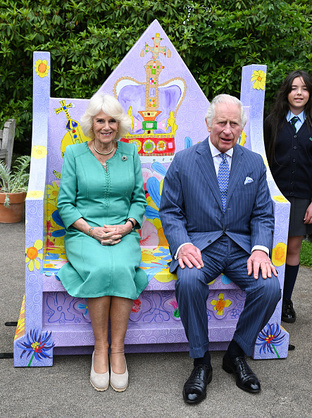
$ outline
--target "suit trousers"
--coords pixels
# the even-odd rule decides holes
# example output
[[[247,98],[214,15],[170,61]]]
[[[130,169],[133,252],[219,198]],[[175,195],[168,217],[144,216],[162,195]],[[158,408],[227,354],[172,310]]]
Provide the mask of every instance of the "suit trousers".
[[[176,294],[180,315],[189,343],[189,349],[190,357],[195,358],[203,357],[205,352],[209,350],[208,327],[208,321],[206,304],[209,294],[209,283],[223,273],[246,293],[246,299],[244,308],[239,318],[233,339],[243,350],[248,357],[252,354],[255,342],[259,333],[266,324],[273,313],[277,304],[281,297],[281,291],[278,278],[272,274],[271,278],[263,279],[260,271],[257,281],[252,275],[248,277],[247,268],[247,261],[250,255],[227,236],[223,235],[211,245],[202,250],[202,255],[204,267],[200,269],[186,267],[182,270],[179,266],[177,271]]]

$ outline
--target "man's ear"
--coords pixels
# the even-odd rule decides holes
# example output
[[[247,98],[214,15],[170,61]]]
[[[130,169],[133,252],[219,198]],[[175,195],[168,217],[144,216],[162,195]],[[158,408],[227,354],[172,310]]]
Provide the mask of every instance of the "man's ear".
[[[211,128],[208,124],[207,120],[205,118],[206,125],[209,133],[210,131],[211,133]]]

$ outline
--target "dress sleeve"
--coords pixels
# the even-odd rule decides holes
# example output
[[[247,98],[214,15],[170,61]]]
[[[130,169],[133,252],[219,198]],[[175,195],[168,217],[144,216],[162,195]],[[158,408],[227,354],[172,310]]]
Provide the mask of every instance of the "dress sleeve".
[[[76,206],[77,186],[76,163],[75,158],[72,151],[69,145],[65,151],[61,177],[61,181],[57,205],[58,210],[66,229],[76,221],[82,217],[81,213],[79,211]]]
[[[134,165],[135,183],[131,198],[129,211],[128,214],[128,218],[134,218],[137,222],[136,228],[139,228],[142,223],[143,217],[147,203],[146,202],[145,193],[143,185],[143,179],[140,159],[138,153],[136,146],[134,144],[134,152],[133,157],[134,161]]]

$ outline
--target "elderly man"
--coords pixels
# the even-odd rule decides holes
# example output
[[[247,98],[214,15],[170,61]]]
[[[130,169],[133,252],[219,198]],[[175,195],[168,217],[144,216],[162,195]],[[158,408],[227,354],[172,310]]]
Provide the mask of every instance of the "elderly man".
[[[219,95],[214,98],[207,112],[206,123],[210,136],[202,142],[176,154],[164,180],[160,209],[160,216],[173,259],[169,271],[177,273],[176,294],[180,315],[189,343],[190,356],[194,359],[194,368],[183,389],[183,398],[187,403],[194,404],[203,400],[206,396],[206,388],[212,377],[212,369],[210,361],[206,304],[209,293],[208,284],[222,272],[246,292],[246,302],[237,324],[236,330],[223,359],[223,369],[229,373],[235,373],[237,387],[251,393],[259,393],[261,384],[246,362],[245,354],[250,357],[258,334],[268,321],[274,310],[281,294],[277,273],[269,257],[269,250],[272,245],[274,222],[273,207],[266,179],[266,169],[261,156],[238,145],[237,141],[246,123],[246,117],[242,104],[237,98],[227,95]]]

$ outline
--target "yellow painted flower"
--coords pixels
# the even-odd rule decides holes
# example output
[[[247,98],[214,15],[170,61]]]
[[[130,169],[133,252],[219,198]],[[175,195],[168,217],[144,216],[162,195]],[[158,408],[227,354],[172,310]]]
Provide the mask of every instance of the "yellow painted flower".
[[[47,154],[47,150],[45,146],[39,145],[32,147],[31,157],[36,159],[40,159],[45,158]]]
[[[50,67],[47,64],[47,60],[40,60],[40,59],[36,61],[35,66],[35,70],[38,76],[42,78],[47,76],[49,72]]]
[[[239,139],[239,146],[240,144],[243,148],[245,146],[246,142],[246,134],[244,130],[243,130],[241,135]]]
[[[59,185],[55,182],[53,180],[52,185],[47,185],[47,201],[53,205],[55,205],[55,209],[54,209],[55,211],[58,197],[59,189]]]
[[[176,275],[170,273],[168,267],[167,263],[168,261],[168,257],[166,252],[162,252],[162,248],[160,246],[157,254],[161,254],[159,256],[155,255],[150,249],[142,249],[142,259],[140,267],[145,270],[148,276],[151,274],[158,282],[166,283],[176,279]]]
[[[33,246],[28,248],[25,248],[25,262],[30,264],[28,264],[29,271],[33,271],[35,267],[38,270],[40,267],[40,263],[38,259],[42,260],[44,255],[40,254],[39,255],[39,250],[41,250],[43,246],[43,244],[42,240],[36,240]]]
[[[288,200],[282,195],[277,195],[279,196],[273,196],[273,199],[278,202],[284,203],[286,202],[287,204]]]
[[[158,212],[159,209],[158,208],[150,196],[149,195],[146,199],[148,206],[149,206],[154,209]]]
[[[41,199],[39,198],[43,197],[43,192],[38,190],[29,190],[27,194],[27,198],[32,199]]]
[[[214,306],[214,310],[218,311],[217,312],[217,315],[222,316],[224,308],[226,308],[230,306],[232,302],[229,300],[224,300],[224,295],[225,294],[221,293],[218,295],[219,299],[218,300],[214,300],[214,298],[211,302],[211,305]]]
[[[275,266],[280,266],[284,264],[286,260],[287,250],[287,245],[284,243],[280,242],[273,248],[272,253],[272,261]]]
[[[253,89],[262,90],[266,89],[265,88],[266,77],[266,73],[265,72],[261,70],[256,70],[258,71],[254,71],[251,78],[251,82],[253,82]]]

